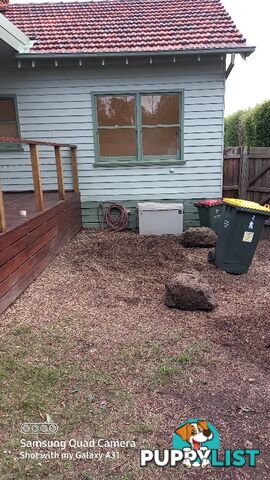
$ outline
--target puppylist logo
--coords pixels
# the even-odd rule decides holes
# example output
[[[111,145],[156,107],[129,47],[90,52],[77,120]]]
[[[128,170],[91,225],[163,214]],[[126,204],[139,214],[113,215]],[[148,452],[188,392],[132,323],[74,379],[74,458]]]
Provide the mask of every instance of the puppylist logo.
[[[260,454],[260,450],[254,449],[239,449],[235,450],[227,449],[223,451],[220,450],[220,441],[218,431],[211,423],[204,420],[196,419],[190,419],[178,426],[173,435],[172,442],[172,449],[155,450],[143,449],[140,452],[140,466],[145,467],[149,464],[153,463],[158,467],[166,467],[164,466],[176,467],[182,464],[188,468],[194,467],[205,468],[208,466],[217,467],[236,467],[240,468],[245,466],[252,467],[256,467],[256,458]]]

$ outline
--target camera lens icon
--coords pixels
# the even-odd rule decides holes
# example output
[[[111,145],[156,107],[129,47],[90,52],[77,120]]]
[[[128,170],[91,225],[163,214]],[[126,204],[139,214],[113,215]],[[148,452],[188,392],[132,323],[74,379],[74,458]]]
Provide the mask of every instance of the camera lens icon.
[[[22,424],[21,427],[20,431],[22,432],[20,433],[30,433],[31,431],[31,426],[28,424]]]
[[[26,434],[55,434],[58,430],[58,425],[54,423],[49,423],[45,422],[43,423],[27,423],[21,424],[20,431],[21,433]]]
[[[49,429],[47,424],[41,424],[40,427],[40,432],[43,433],[48,433],[48,431]]]
[[[33,424],[31,427],[31,433],[39,433],[40,429],[40,426],[37,424]]]
[[[48,433],[53,434],[57,432],[58,430],[58,425],[53,423],[49,424],[48,425],[49,429]]]

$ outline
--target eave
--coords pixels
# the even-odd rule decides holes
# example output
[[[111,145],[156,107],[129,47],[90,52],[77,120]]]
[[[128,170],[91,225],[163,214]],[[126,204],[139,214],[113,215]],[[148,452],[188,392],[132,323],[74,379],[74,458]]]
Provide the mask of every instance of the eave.
[[[30,50],[33,45],[33,43],[28,37],[3,15],[0,12],[0,39],[6,44],[20,54]]]
[[[86,53],[82,52],[70,53],[55,53],[29,52],[31,53],[23,52],[16,54],[17,59],[47,59],[51,58],[55,59],[66,58],[108,58],[123,57],[121,58],[136,57],[173,56],[211,55],[224,54],[240,54],[244,57],[247,57],[253,53],[256,48],[255,46],[249,47],[218,48],[192,49],[180,50],[154,51],[138,51],[108,52]]]

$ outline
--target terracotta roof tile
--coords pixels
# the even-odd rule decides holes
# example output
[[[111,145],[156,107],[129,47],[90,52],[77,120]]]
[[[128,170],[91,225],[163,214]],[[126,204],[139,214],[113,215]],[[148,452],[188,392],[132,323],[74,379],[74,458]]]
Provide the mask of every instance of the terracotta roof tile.
[[[14,4],[9,6],[7,10],[2,13],[29,37],[36,40],[30,53],[88,53],[141,52],[178,51],[189,49],[210,49],[237,48],[246,46],[245,40],[232,21],[219,0],[106,0],[83,3],[54,3],[32,4]]]

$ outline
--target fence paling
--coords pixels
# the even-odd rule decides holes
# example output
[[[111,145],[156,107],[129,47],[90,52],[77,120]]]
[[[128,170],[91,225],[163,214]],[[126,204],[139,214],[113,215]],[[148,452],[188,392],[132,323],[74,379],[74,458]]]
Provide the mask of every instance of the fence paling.
[[[41,176],[40,167],[39,155],[38,146],[34,144],[30,145],[30,152],[32,168],[33,181],[34,185],[35,197],[37,211],[42,212],[44,209],[44,204],[43,193]]]
[[[54,147],[55,153],[56,165],[57,171],[58,191],[60,201],[65,199],[65,191],[64,184],[63,173],[62,162],[61,151],[60,147],[56,146]]]
[[[78,174],[77,155],[77,147],[72,146],[71,149],[71,159],[72,165],[73,183],[73,188],[75,193],[79,192],[79,183]]]
[[[240,171],[239,192],[239,196],[242,198],[246,198],[247,193],[248,177],[249,158],[247,148],[241,148],[240,161]]]

